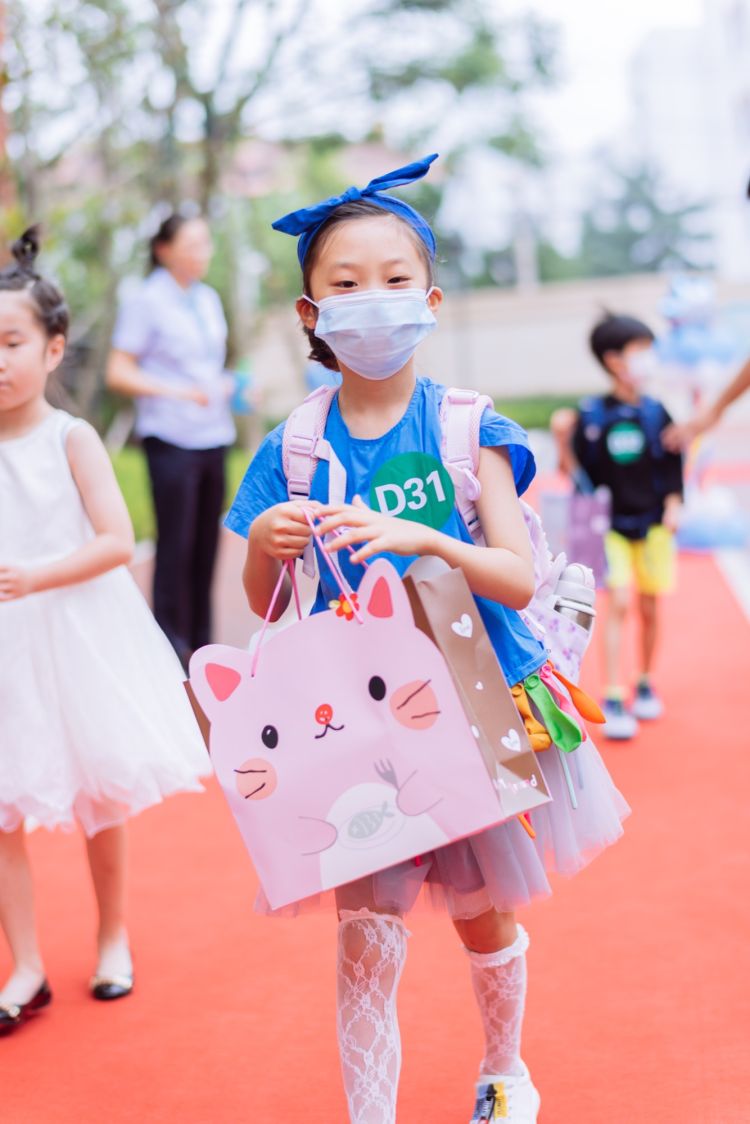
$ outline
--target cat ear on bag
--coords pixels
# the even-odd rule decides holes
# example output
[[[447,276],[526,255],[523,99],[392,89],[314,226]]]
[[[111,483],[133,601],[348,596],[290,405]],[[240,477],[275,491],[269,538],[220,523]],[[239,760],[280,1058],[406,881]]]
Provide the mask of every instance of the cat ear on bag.
[[[391,563],[384,559],[378,559],[369,565],[359,587],[357,594],[360,608],[367,618],[382,619],[392,618],[413,623],[413,615],[410,603],[400,577]]]
[[[190,659],[189,670],[190,684],[201,708],[210,720],[233,694],[244,678],[250,677],[252,668],[252,657],[248,652],[224,645],[209,645],[196,651]]]

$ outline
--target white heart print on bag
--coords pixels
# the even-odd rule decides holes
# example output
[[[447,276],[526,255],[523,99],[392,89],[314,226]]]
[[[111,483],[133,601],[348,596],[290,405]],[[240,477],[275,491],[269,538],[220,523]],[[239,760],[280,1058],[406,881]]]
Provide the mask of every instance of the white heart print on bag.
[[[463,613],[459,621],[453,621],[451,625],[452,630],[458,635],[465,638],[471,638],[473,631],[473,623],[471,618],[467,613]]]
[[[514,752],[519,752],[521,748],[521,742],[517,730],[514,728],[510,728],[507,734],[502,737],[501,740],[502,744],[508,749]]]

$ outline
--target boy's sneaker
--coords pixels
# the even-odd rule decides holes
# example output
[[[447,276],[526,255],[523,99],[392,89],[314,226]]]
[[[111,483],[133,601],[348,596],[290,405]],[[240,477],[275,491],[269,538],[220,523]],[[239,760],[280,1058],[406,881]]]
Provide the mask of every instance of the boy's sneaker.
[[[492,1124],[496,1121],[505,1121],[509,1124],[536,1124],[538,1111],[540,1106],[540,1096],[532,1082],[525,1064],[523,1074],[498,1077],[489,1082],[481,1080],[477,1085],[477,1098],[471,1124]]]
[[[654,692],[650,684],[646,681],[640,681],[637,686],[632,706],[632,712],[637,719],[647,721],[658,719],[662,716],[664,708],[661,700]]]
[[[606,698],[603,702],[602,708],[605,718],[605,723],[602,729],[605,737],[611,740],[631,740],[638,731],[638,724],[635,715],[627,710],[623,700],[614,698]]]

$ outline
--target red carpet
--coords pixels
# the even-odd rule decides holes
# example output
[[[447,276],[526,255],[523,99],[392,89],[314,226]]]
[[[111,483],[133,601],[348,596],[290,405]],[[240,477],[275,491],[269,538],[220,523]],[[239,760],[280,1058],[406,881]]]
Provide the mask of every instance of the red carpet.
[[[666,604],[667,631],[659,677],[670,713],[630,746],[606,748],[607,763],[634,808],[625,839],[573,881],[558,882],[555,898],[536,905],[523,919],[533,934],[525,1053],[543,1097],[541,1124],[739,1124],[750,1119],[750,980],[747,968],[750,910],[748,889],[750,750],[746,705],[750,684],[750,630],[710,559],[684,559],[679,595]],[[273,922],[252,916],[253,883],[239,838],[217,791],[202,797],[181,797],[135,821],[132,828],[132,934],[137,966],[137,993],[119,1004],[95,1004],[86,994],[85,981],[93,965],[93,908],[79,839],[36,833],[31,840],[45,952],[55,999],[51,1007],[0,1046],[0,1113],[9,1124],[160,1122],[195,1124],[303,1120],[308,1124],[344,1122],[334,1038],[333,976],[334,920],[326,915],[295,922]],[[413,935],[401,996],[405,1059],[399,1119],[403,1124],[460,1124],[468,1119],[480,1038],[466,964],[448,920],[422,913],[411,920]],[[595,686],[596,657],[588,674]]]

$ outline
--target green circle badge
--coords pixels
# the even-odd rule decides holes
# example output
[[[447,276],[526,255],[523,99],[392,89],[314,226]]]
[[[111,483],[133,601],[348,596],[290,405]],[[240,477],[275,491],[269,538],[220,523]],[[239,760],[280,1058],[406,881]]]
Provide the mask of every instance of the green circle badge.
[[[390,515],[422,523],[435,529],[443,527],[453,509],[455,501],[454,487],[448,472],[440,461],[431,455],[416,452],[398,455],[385,463],[374,477],[370,491],[370,505],[372,509]]]
[[[639,425],[628,421],[623,421],[614,424],[607,434],[606,441],[608,450],[613,460],[618,464],[625,465],[633,463],[642,457],[645,446],[645,436]]]

